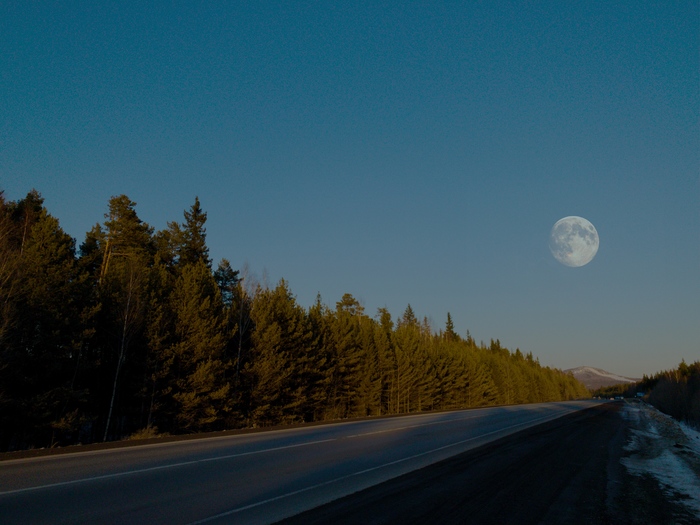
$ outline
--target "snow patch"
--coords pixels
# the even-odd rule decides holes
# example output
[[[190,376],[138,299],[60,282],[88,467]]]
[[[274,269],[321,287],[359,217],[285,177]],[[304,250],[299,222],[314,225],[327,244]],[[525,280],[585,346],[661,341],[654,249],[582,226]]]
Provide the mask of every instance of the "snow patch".
[[[697,430],[687,425],[686,423],[680,422],[679,425],[682,430],[688,439],[688,445],[694,452],[700,458],[700,431]]]
[[[631,431],[630,439],[625,448],[630,455],[621,459],[622,464],[627,468],[629,472],[636,475],[649,474],[658,480],[668,495],[700,516],[700,433],[689,427],[676,421],[643,402],[625,403],[622,415],[630,423]]]
[[[594,389],[604,386],[609,386],[623,384],[632,384],[638,381],[637,379],[622,376],[597,368],[586,366],[582,366],[576,368],[564,370],[565,373],[570,373],[589,388]]]

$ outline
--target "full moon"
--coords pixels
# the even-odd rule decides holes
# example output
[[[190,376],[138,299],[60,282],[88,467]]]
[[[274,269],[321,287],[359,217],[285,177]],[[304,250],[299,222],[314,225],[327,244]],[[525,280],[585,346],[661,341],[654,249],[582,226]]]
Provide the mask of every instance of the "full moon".
[[[550,234],[549,247],[554,257],[561,263],[570,267],[579,267],[588,264],[596,255],[599,245],[599,237],[594,225],[582,217],[570,216],[561,219],[554,224]]]

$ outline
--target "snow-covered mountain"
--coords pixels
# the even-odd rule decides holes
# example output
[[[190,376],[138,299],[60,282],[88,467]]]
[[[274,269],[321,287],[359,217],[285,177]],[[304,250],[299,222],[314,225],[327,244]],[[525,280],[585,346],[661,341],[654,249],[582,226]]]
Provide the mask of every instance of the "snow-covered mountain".
[[[565,373],[571,373],[575,378],[581,382],[588,388],[594,390],[599,388],[621,384],[634,383],[641,380],[638,379],[626,377],[611,373],[604,370],[586,366],[564,370]]]

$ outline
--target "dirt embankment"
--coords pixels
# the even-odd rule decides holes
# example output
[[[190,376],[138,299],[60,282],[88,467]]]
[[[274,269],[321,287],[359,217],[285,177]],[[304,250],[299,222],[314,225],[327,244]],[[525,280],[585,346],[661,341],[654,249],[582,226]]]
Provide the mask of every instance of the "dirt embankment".
[[[572,523],[599,524],[700,523],[700,513],[696,513],[687,494],[671,491],[658,478],[643,470],[634,470],[646,446],[642,441],[643,432],[649,432],[646,413],[637,406],[617,402],[600,405],[512,435],[485,446],[312,510],[282,522],[287,525],[300,524],[421,524],[425,523],[456,524],[508,524]],[[692,487],[693,478],[697,483],[699,473],[690,460],[688,470],[669,474],[671,479],[678,474],[689,479],[682,487]],[[676,440],[669,446],[676,451],[691,450],[687,443]],[[634,443],[640,443],[641,449],[634,448]]]
[[[700,523],[700,433],[662,413],[646,403],[634,401],[625,404],[621,413],[627,425],[627,441],[623,451],[621,462],[636,481],[629,486],[627,499],[628,507],[649,507],[649,501],[662,508],[667,508],[665,523]],[[649,490],[640,490],[646,486]]]

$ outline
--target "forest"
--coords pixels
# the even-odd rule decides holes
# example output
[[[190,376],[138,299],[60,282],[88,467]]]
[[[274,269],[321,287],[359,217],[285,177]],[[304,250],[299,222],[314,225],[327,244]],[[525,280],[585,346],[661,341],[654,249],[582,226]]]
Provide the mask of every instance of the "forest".
[[[487,345],[456,333],[449,312],[443,329],[435,330],[426,319],[418,319],[409,304],[398,319],[381,307],[372,317],[352,295],[346,294],[331,307],[318,298],[310,308],[301,307],[284,279],[273,286],[264,285],[234,269],[226,258],[214,266],[206,242],[206,215],[197,197],[180,222],[170,222],[159,232],[137,217],[136,204],[124,195],[110,198],[103,221],[88,231],[79,247],[44,206],[43,198],[35,189],[22,199],[10,202],[0,191],[0,451],[62,446],[139,437],[200,432],[482,406],[564,400],[590,396],[583,385],[562,371],[542,366],[532,354],[504,348],[496,338]]]
[[[632,384],[620,384],[594,390],[593,395],[605,398],[620,396],[629,398],[640,397],[660,410],[677,420],[686,422],[700,430],[700,360],[689,364],[683,360],[676,369],[662,371],[650,376],[644,375],[642,380]]]
[[[683,360],[676,369],[659,372],[649,377],[645,375],[637,385],[637,391],[647,394],[643,398],[663,412],[680,421],[684,421],[700,429],[700,360],[687,365]]]

